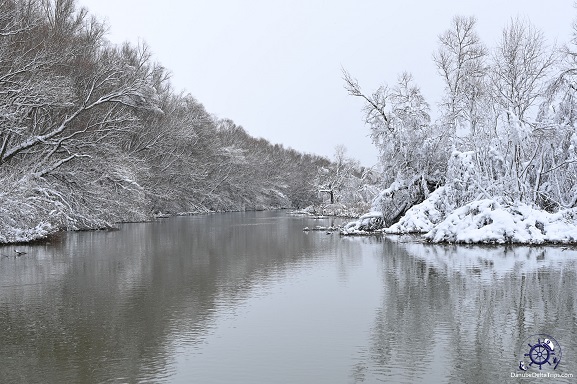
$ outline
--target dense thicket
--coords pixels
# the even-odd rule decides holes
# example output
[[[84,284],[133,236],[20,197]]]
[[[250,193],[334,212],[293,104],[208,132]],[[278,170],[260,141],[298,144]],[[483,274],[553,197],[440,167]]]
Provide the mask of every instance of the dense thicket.
[[[488,49],[480,40],[475,30],[475,19],[471,17],[455,17],[450,28],[439,36],[439,47],[432,58],[444,82],[445,90],[436,121],[431,121],[428,105],[409,73],[401,75],[396,85],[381,87],[371,94],[365,94],[355,79],[344,71],[345,85],[349,93],[362,99],[374,142],[380,150],[386,188],[374,202],[374,208],[383,211],[386,226],[395,221],[411,207],[427,198],[432,191],[445,185],[443,207],[436,207],[445,214],[456,208],[480,199],[498,199],[507,203],[522,203],[550,212],[577,207],[577,132],[576,127],[577,105],[577,27],[571,44],[560,48],[548,46],[543,34],[525,19],[513,19],[504,29],[500,40],[493,49]]]
[[[327,159],[301,153],[251,137],[240,127],[228,120],[220,120],[209,114],[199,102],[189,95],[177,94],[171,87],[167,70],[153,61],[147,46],[112,45],[105,38],[106,27],[72,0],[0,0],[0,242],[23,241],[34,239],[59,229],[80,229],[110,226],[113,222],[145,219],[157,213],[195,212],[302,206],[318,201],[318,188],[315,183],[319,168],[331,164]]]

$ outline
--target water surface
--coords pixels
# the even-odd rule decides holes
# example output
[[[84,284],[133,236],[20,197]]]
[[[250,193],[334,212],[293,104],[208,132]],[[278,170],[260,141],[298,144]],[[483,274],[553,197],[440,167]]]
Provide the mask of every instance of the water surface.
[[[466,247],[423,244],[410,237],[344,238],[323,232],[302,232],[303,226],[330,225],[330,221],[288,216],[281,212],[258,212],[172,218],[155,222],[123,225],[119,231],[66,233],[50,244],[0,247],[0,383],[356,383],[440,383],[531,382],[511,375],[518,372],[519,352],[529,349],[522,343],[533,334],[552,335],[562,348],[562,361],[555,370],[547,364],[529,371],[577,375],[577,250],[563,247]],[[14,257],[14,248],[29,252],[21,257]],[[572,382],[576,379],[562,378],[554,382]]]

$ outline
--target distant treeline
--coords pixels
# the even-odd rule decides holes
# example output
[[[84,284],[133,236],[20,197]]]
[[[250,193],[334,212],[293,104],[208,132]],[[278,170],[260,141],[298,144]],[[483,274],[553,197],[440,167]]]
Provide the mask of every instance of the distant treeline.
[[[331,163],[327,158],[302,153],[252,137],[231,121],[214,118],[193,96],[177,93],[171,86],[168,71],[153,60],[146,45],[114,45],[107,41],[105,25],[71,0],[0,0],[0,242],[28,241],[60,229],[83,229],[107,227],[116,222],[142,220],[159,213],[218,211],[287,207],[302,207],[319,201],[318,186],[315,181],[320,169],[330,167]]]

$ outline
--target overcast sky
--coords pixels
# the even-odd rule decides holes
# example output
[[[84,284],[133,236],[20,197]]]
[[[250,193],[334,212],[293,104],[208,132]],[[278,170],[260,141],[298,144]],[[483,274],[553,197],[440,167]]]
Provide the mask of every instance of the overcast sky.
[[[234,120],[252,135],[302,151],[331,157],[337,144],[346,145],[349,155],[369,166],[377,163],[377,153],[368,136],[369,128],[364,126],[360,100],[347,95],[343,87],[341,67],[347,69],[368,93],[384,83],[393,84],[402,71],[412,73],[432,108],[436,107],[442,91],[442,83],[432,60],[432,54],[437,47],[438,35],[448,28],[454,15],[477,16],[477,31],[487,46],[495,46],[503,28],[510,19],[518,16],[528,18],[551,42],[566,43],[571,35],[571,23],[577,15],[572,0],[436,0],[380,0],[165,0],[77,0],[95,15],[106,20],[110,30],[108,39],[115,43],[146,41],[154,54],[154,58],[172,72],[172,82],[176,90],[190,93],[204,104],[208,112]]]

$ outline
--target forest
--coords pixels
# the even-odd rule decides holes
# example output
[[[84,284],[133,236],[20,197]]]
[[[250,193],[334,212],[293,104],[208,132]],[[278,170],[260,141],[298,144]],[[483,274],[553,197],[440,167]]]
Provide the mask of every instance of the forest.
[[[549,238],[555,228],[546,223],[569,223],[563,234],[577,229],[577,100],[577,24],[567,45],[552,45],[526,18],[511,19],[495,46],[489,49],[478,36],[475,17],[456,16],[447,30],[441,33],[432,60],[444,84],[444,96],[431,119],[431,108],[410,73],[402,73],[393,85],[384,85],[367,94],[352,75],[343,69],[345,91],[362,101],[364,116],[372,139],[381,154],[378,168],[365,168],[346,156],[346,148],[338,146],[332,159],[299,152],[252,136],[230,119],[211,115],[193,95],[175,90],[170,83],[170,71],[155,61],[146,43],[114,45],[106,39],[107,26],[73,0],[0,0],[0,244],[38,240],[58,231],[109,228],[120,222],[141,221],[164,215],[261,209],[321,207],[320,213],[346,213],[353,216],[370,210],[365,218],[346,227],[348,234],[377,229],[395,232],[431,232],[430,237],[442,241],[458,241],[456,223],[468,217],[475,229],[501,222],[496,234],[480,240],[509,241],[519,234],[507,232],[516,225],[525,227],[528,239]],[[561,238],[577,242],[577,234]],[[511,217],[503,222],[504,210]]]
[[[174,91],[170,81],[170,72],[154,60],[147,45],[113,45],[106,39],[107,27],[73,0],[0,0],[0,243],[23,242],[39,239],[57,231],[108,228],[119,222],[147,220],[159,215],[294,207],[301,208],[321,202],[327,191],[335,202],[346,184],[358,179],[366,172],[341,151],[337,163],[316,155],[306,154],[253,137],[231,120],[211,115],[192,95]]]
[[[514,18],[503,29],[500,39],[493,48],[488,48],[478,36],[475,17],[456,16],[448,29],[438,36],[438,49],[433,54],[433,61],[444,84],[444,96],[436,111],[437,118],[433,121],[430,107],[410,73],[402,73],[394,86],[383,85],[371,93],[365,93],[355,78],[344,69],[343,74],[346,89],[350,95],[362,100],[366,123],[370,128],[373,141],[380,151],[384,188],[373,203],[373,212],[347,228],[351,232],[383,228],[388,232],[429,232],[427,237],[436,241],[490,242],[577,241],[577,98],[577,24],[573,25],[573,35],[568,44],[557,46],[548,44],[544,34],[527,19]]]

